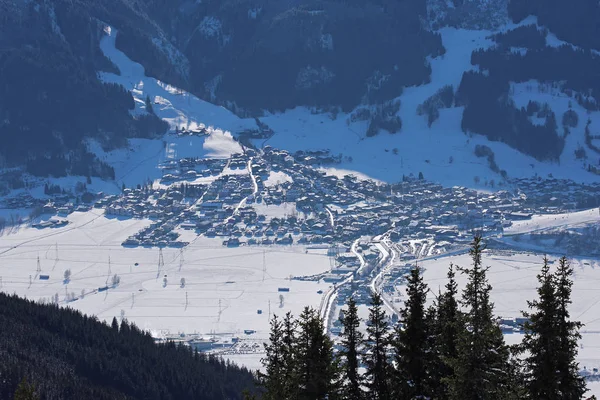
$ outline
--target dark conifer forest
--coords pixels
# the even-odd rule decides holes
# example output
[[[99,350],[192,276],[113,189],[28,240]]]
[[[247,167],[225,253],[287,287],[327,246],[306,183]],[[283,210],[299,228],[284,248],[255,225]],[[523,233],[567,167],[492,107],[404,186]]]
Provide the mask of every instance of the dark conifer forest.
[[[68,308],[60,308],[54,305],[41,305],[34,302],[0,293],[0,399],[71,399],[75,400],[88,399],[188,399],[203,400],[242,399],[244,391],[255,392],[255,377],[247,370],[224,362],[219,359],[192,352],[188,346],[177,346],[172,343],[157,345],[150,335],[124,320],[120,324],[114,319],[111,327],[93,318]]]
[[[465,106],[462,122],[463,131],[481,134],[493,141],[502,141],[510,146],[539,160],[557,161],[564,147],[564,139],[568,133],[568,127],[562,130],[557,123],[558,117],[551,111],[537,115],[546,119],[543,125],[533,124],[529,118],[533,115],[530,109],[516,107],[510,96],[510,82],[518,83],[532,80],[553,85],[559,82],[561,90],[589,110],[598,110],[599,104],[594,99],[600,98],[600,56],[591,50],[599,48],[600,29],[597,21],[600,16],[600,6],[597,1],[587,0],[576,1],[562,0],[539,1],[535,0],[510,0],[508,10],[510,16],[516,24],[529,16],[537,17],[537,24],[525,25],[491,37],[497,44],[487,49],[480,49],[473,52],[471,59],[472,65],[477,66],[479,72],[465,72],[457,92],[457,104]],[[557,47],[547,46],[546,41],[548,30],[567,43]]]

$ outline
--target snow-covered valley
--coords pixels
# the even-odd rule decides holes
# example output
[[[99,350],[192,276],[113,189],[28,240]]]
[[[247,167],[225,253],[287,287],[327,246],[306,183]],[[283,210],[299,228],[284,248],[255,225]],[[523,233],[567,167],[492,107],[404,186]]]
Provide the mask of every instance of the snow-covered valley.
[[[225,348],[215,350],[252,368],[258,368],[270,314],[299,313],[304,306],[314,306],[326,319],[332,335],[343,300],[352,294],[361,297],[364,317],[367,292],[394,286],[393,294],[385,295],[388,314],[395,313],[402,303],[403,273],[417,258],[425,270],[425,280],[434,291],[443,284],[448,264],[469,265],[465,250],[474,232],[481,231],[493,246],[485,255],[498,316],[516,318],[535,294],[535,279],[544,253],[567,253],[576,267],[572,315],[585,324],[578,361],[588,369],[599,367],[597,301],[594,286],[600,265],[593,243],[578,247],[558,239],[565,232],[575,237],[583,228],[597,231],[600,213],[585,202],[598,197],[598,176],[587,171],[574,152],[585,143],[583,123],[570,132],[559,162],[541,162],[499,142],[491,142],[481,136],[461,132],[462,107],[444,108],[430,128],[425,117],[417,115],[417,107],[445,85],[458,86],[463,72],[471,69],[470,54],[477,48],[489,46],[492,32],[445,28],[440,31],[447,54],[430,60],[432,69],[431,83],[406,89],[400,97],[403,126],[400,133],[366,137],[367,122],[350,122],[350,114],[317,113],[303,107],[259,118],[273,133],[243,145],[241,131],[261,129],[254,119],[242,119],[225,109],[145,75],[143,67],[115,48],[116,30],[106,26],[100,49],[120,69],[120,74],[101,73],[102,81],[122,84],[135,96],[135,113],[147,113],[145,99],[150,97],[154,112],[170,124],[172,132],[159,139],[130,139],[128,148],[106,151],[90,139],[88,148],[115,169],[115,182],[93,178],[86,188],[91,192],[104,192],[93,199],[97,206],[76,204],[42,192],[44,183],[56,184],[71,193],[84,176],[32,181],[30,186],[6,196],[18,205],[19,195],[43,199],[51,210],[26,218],[36,205],[0,209],[0,216],[20,215],[25,221],[12,220],[0,235],[0,290],[36,300],[68,305],[107,321],[125,317],[158,338],[215,338]],[[560,92],[532,81],[511,86],[513,100],[520,108],[532,100],[548,103],[559,116],[570,108],[590,119],[592,126],[600,125],[600,112],[588,112]],[[499,168],[506,171],[508,180],[491,170],[487,159],[475,156],[476,145],[491,147]],[[32,226],[55,218],[55,213],[68,222],[63,227]],[[519,333],[509,333],[506,341],[519,341]],[[242,338],[247,347],[233,344],[232,338]],[[349,291],[350,283],[358,283],[356,292]],[[553,197],[552,205],[542,199]]]

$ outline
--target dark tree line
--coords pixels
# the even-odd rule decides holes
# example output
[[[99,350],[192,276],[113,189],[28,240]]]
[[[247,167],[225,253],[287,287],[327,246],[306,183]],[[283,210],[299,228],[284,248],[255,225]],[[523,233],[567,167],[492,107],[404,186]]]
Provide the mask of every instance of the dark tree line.
[[[431,127],[433,123],[439,118],[439,110],[452,107],[454,104],[454,90],[452,85],[445,85],[423,103],[417,107],[417,115],[427,115],[428,127]]]
[[[576,1],[566,0],[510,0],[508,10],[511,17],[516,23],[531,15],[538,16],[538,23],[545,26],[563,40],[586,49],[600,49],[600,29],[598,23],[600,19],[600,4],[594,0],[580,0]]]
[[[524,25],[511,30],[493,35],[494,41],[504,49],[510,49],[510,47],[533,49],[540,49],[546,47],[546,37],[548,33],[546,29],[538,29],[537,25],[531,24],[533,25]]]
[[[526,25],[491,36],[497,46],[473,51],[470,62],[483,72],[465,72],[457,93],[457,104],[465,106],[462,124],[462,130],[486,135],[490,140],[501,141],[518,150],[541,160],[558,160],[564,146],[564,137],[569,134],[569,124],[557,131],[556,117],[551,113],[546,116],[546,123],[542,125],[531,123],[529,110],[516,107],[510,97],[510,82],[524,82],[535,80],[561,90],[588,110],[597,110],[599,106],[595,99],[600,98],[600,81],[598,73],[600,69],[600,57],[590,50],[600,48],[599,36],[600,7],[597,2],[585,0],[575,2],[564,0],[537,1],[511,0],[509,10],[514,21],[519,21],[529,15],[537,15],[539,24],[545,29],[540,29],[535,25]],[[550,32],[578,47],[567,44],[557,47],[546,46],[546,37]]]
[[[549,114],[544,125],[537,125],[532,123],[529,118],[528,112],[525,108],[517,109],[509,98],[509,80],[495,77],[492,72],[488,74],[470,71],[464,73],[456,95],[458,104],[465,106],[462,121],[462,129],[466,132],[473,132],[484,135],[490,140],[503,142],[516,149],[532,156],[539,160],[557,160],[562,152],[564,145],[564,139],[557,131],[556,118],[553,113]]]
[[[52,305],[41,305],[34,302],[0,293],[0,398],[7,399],[53,399],[204,399],[209,400],[242,399],[244,390],[254,391],[255,378],[248,370],[232,365],[214,357],[192,352],[189,347],[170,343],[158,346],[149,334],[124,320],[120,323],[114,318],[111,326],[99,322],[96,318],[83,315],[77,311]]]
[[[190,91],[204,97],[209,96],[205,84],[216,76],[222,76],[216,91],[218,101],[238,111],[260,112],[265,109],[280,110],[301,105],[324,107],[341,107],[349,111],[366,97],[368,102],[379,103],[399,96],[403,86],[417,85],[429,81],[431,70],[425,57],[444,53],[440,36],[422,28],[427,13],[425,0],[401,2],[389,0],[350,1],[345,0],[307,1],[288,3],[270,0],[258,0],[242,8],[236,0],[197,3],[184,12],[172,1],[156,0],[148,2],[147,13],[154,18],[172,41],[189,59],[190,74],[184,85]],[[131,51],[133,58],[147,66],[150,74],[168,82],[173,72],[164,56],[155,57],[150,35],[145,28],[131,29],[123,27],[117,41],[117,47]],[[219,20],[219,29],[207,36],[199,27],[206,17]],[[381,85],[367,85],[376,70],[387,77]],[[313,84],[299,85],[302,76],[311,77]],[[319,77],[313,73],[323,68],[332,75]],[[249,19],[249,8],[260,11]],[[312,72],[306,73],[306,66],[315,67]]]
[[[523,82],[534,79],[544,82],[553,82],[564,81],[564,88],[569,89],[585,94],[590,94],[595,98],[600,97],[600,81],[598,77],[598,70],[600,66],[600,57],[595,55],[588,50],[576,49],[567,44],[559,47],[545,47],[537,49],[530,49],[525,53],[515,52],[499,47],[484,50],[480,49],[472,53],[471,59],[472,65],[479,65],[482,69],[489,70],[489,76],[503,82]]]
[[[568,309],[571,302],[572,268],[563,256],[556,271],[551,272],[546,258],[539,276],[538,298],[528,303],[528,311],[523,313],[528,320],[524,325],[525,338],[519,346],[506,345],[490,299],[491,288],[487,276],[488,269],[482,262],[483,243],[481,237],[475,237],[470,252],[473,264],[467,268],[449,266],[445,289],[437,294],[435,302],[428,306],[427,295],[430,290],[424,281],[420,267],[413,267],[407,277],[407,298],[400,312],[398,324],[393,325],[388,321],[381,296],[373,293],[365,335],[361,330],[356,303],[351,298],[342,319],[343,327],[339,351],[333,353],[331,340],[324,334],[323,323],[313,310],[307,308],[297,321],[288,314],[283,321],[274,316],[271,323],[271,339],[263,362],[266,372],[260,377],[265,399],[296,400],[334,400],[449,399],[453,400],[510,399],[543,399],[570,400],[581,399],[586,391],[585,381],[579,374],[576,358],[580,323],[571,320]],[[466,275],[467,282],[461,293],[456,281],[456,272]]]

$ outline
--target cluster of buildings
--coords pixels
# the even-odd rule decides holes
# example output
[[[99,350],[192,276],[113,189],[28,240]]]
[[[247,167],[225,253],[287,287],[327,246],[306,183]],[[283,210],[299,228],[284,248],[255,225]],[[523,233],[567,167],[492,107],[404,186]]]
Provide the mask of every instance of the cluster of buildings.
[[[342,155],[333,155],[327,150],[289,152],[266,146],[262,151],[247,149],[226,159],[185,158],[168,160],[160,165],[163,175],[159,184],[149,184],[125,190],[118,196],[95,195],[93,207],[104,209],[107,216],[125,218],[150,218],[155,223],[127,239],[123,245],[156,245],[181,246],[185,243],[178,240],[180,229],[191,230],[202,236],[221,237],[224,245],[321,244],[349,243],[363,236],[374,236],[387,233],[392,241],[427,239],[455,242],[471,236],[473,232],[500,233],[515,220],[528,218],[534,213],[548,213],[599,206],[600,184],[583,185],[556,179],[517,179],[506,185],[510,189],[484,193],[462,187],[449,187],[410,177],[399,183],[391,184],[359,179],[352,175],[334,176],[316,167],[341,162]],[[42,207],[43,213],[65,216],[74,211],[85,211],[91,206],[75,199],[73,193],[58,193],[43,204],[26,194],[4,199],[5,208]]]

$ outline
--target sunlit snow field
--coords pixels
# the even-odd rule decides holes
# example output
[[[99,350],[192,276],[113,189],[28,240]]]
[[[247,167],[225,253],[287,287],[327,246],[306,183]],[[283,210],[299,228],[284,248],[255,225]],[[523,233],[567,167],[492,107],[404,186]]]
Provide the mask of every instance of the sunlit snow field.
[[[297,315],[305,305],[319,306],[322,297],[317,291],[326,289],[329,284],[289,280],[291,276],[311,275],[329,270],[330,262],[325,250],[310,249],[300,246],[252,247],[225,248],[219,239],[200,238],[183,250],[184,261],[180,264],[180,249],[163,248],[164,267],[159,270],[159,248],[127,248],[121,246],[121,241],[151,222],[144,220],[123,220],[106,218],[97,210],[85,213],[75,213],[68,217],[69,223],[66,227],[41,229],[25,227],[0,236],[0,264],[1,290],[36,300],[43,298],[49,300],[58,293],[60,305],[68,305],[109,322],[114,317],[120,318],[122,310],[125,318],[154,333],[196,333],[208,334],[212,332],[239,334],[246,330],[256,330],[258,335],[265,335],[268,330],[268,310],[281,314],[290,311]],[[122,281],[117,287],[111,288],[113,274],[118,274]],[[71,269],[70,282],[64,282],[65,269]],[[75,301],[65,301],[72,293],[79,299]],[[40,280],[39,275],[49,275],[49,280]],[[98,289],[107,285],[109,289],[101,293]],[[279,292],[278,288],[289,288],[289,292]],[[36,270],[39,256],[41,271]],[[181,288],[181,278],[185,278],[185,286]],[[283,305],[279,300],[283,294]]]

